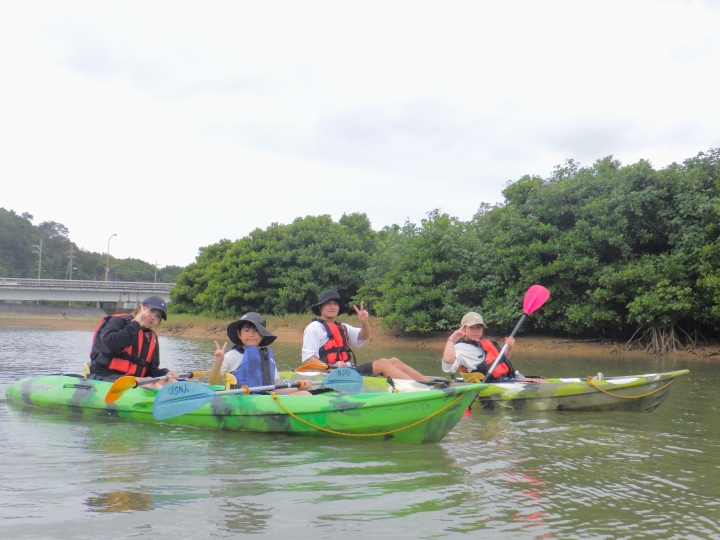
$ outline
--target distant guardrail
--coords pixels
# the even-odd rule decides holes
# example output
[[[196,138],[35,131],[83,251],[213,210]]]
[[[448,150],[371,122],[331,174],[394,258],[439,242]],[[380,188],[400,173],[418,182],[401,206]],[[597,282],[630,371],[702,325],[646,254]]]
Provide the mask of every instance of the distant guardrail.
[[[174,287],[175,283],[137,282],[103,281],[79,280],[38,279],[26,278],[0,278],[0,288],[9,289],[45,289],[78,290],[113,291],[122,292],[132,292],[140,290],[147,292],[168,293]]]

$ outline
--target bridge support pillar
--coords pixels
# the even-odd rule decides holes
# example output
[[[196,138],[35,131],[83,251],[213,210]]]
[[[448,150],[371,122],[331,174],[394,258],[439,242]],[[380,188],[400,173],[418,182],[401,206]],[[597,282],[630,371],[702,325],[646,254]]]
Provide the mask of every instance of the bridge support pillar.
[[[109,315],[120,313],[129,313],[133,311],[137,306],[137,302],[98,302],[98,307],[104,310]]]

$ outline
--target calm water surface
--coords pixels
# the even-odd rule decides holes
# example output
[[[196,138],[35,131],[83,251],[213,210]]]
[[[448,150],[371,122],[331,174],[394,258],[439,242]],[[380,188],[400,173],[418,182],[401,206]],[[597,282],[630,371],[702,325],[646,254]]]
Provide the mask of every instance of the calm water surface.
[[[515,364],[524,372],[555,376],[586,376],[599,370],[610,376],[688,367],[692,374],[677,381],[668,400],[653,413],[554,413],[472,412],[441,443],[425,446],[243,434],[172,426],[151,426],[113,419],[84,418],[20,408],[3,401],[6,387],[31,373],[80,372],[89,347],[90,332],[0,329],[0,538],[231,538],[249,534],[301,539],[379,537],[440,538],[470,535],[487,538],[720,538],[720,396],[717,363],[645,359],[592,358],[564,355],[537,357],[515,355]],[[163,365],[183,370],[208,368],[214,348],[212,342],[161,337]],[[389,351],[360,349],[360,361],[395,354],[428,374],[440,374],[438,350],[410,349]],[[275,347],[281,369],[299,365],[299,347]]]

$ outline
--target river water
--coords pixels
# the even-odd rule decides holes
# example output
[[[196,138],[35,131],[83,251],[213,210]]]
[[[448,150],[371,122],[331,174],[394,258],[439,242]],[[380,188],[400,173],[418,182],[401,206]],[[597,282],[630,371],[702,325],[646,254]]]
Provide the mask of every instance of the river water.
[[[454,538],[469,534],[483,538],[720,538],[720,388],[717,364],[700,361],[582,357],[566,355],[513,357],[514,363],[522,372],[552,376],[586,376],[602,370],[608,376],[690,368],[690,375],[677,380],[667,401],[652,413],[527,413],[473,410],[440,444],[418,446],[376,441],[331,440],[247,434],[164,425],[144,425],[116,419],[88,418],[26,409],[4,402],[5,389],[17,379],[36,373],[80,372],[89,347],[90,332],[0,329],[0,539],[183,538],[233,538],[248,534],[302,539],[380,537],[409,538]],[[210,341],[160,337],[163,365],[186,371],[209,367],[214,347]],[[427,374],[440,374],[439,351],[413,348],[390,351],[359,349],[360,362],[393,353]],[[282,370],[299,365],[299,346],[274,348]]]

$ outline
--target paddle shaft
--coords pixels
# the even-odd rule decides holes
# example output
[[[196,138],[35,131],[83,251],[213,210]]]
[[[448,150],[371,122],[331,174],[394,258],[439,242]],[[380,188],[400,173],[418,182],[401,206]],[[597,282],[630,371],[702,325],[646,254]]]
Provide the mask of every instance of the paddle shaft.
[[[493,371],[498,364],[502,359],[506,352],[509,346],[507,341],[502,348],[500,352],[494,361],[491,365],[487,372],[487,377],[491,377]],[[509,337],[514,337],[523,323],[526,318],[527,318],[527,314],[523,314],[516,326],[512,332]]]
[[[140,386],[153,383],[158,381],[167,380],[170,378],[168,375],[161,376],[152,378],[141,381],[136,381],[138,386]],[[207,372],[205,370],[200,372],[194,372],[179,374],[178,377],[180,379],[191,379],[195,377],[198,377]]]
[[[214,392],[216,396],[224,395],[243,394],[271,391],[278,389],[295,388],[299,387],[301,384],[300,380],[293,382],[288,382],[275,385],[270,385],[254,387],[244,387],[236,389],[218,391]]]

